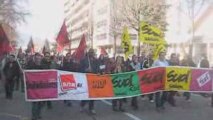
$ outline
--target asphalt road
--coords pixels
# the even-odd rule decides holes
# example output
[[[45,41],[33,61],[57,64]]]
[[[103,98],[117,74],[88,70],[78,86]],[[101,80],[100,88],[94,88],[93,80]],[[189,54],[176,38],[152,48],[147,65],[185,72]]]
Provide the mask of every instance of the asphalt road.
[[[155,105],[147,100],[143,100],[139,97],[138,102],[139,100],[139,110],[133,110],[130,106],[130,98],[125,105],[126,112],[113,112],[111,108],[111,101],[95,101],[95,109],[97,113],[96,115],[92,115],[87,112],[80,112],[79,101],[73,101],[71,107],[66,106],[62,101],[53,101],[53,109],[50,110],[45,107],[42,111],[42,120],[213,120],[213,109],[210,105],[210,98],[206,98],[196,94],[192,94],[192,102],[186,102],[182,96],[176,97],[177,103],[177,107],[171,107],[168,103],[165,105],[166,109],[164,111],[158,112],[155,109]],[[17,91],[14,94],[14,100],[8,100],[4,98],[4,92],[2,88],[0,90],[0,120],[30,120],[31,112],[31,103],[24,101],[24,93]]]

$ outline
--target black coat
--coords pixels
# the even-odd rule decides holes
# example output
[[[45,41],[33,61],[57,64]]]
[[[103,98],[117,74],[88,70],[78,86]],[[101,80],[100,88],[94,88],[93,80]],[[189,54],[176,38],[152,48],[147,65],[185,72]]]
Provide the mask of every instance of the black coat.
[[[36,65],[34,61],[32,59],[30,62],[29,60],[27,67],[26,65],[26,69],[42,69],[42,66],[40,65]]]
[[[4,77],[5,75],[6,79],[10,79],[11,80],[15,78],[15,77],[19,78],[20,74],[20,68],[17,62],[18,61],[13,61],[15,62],[7,62],[3,69]]]
[[[91,70],[90,73],[99,73],[99,66],[98,62],[99,64],[98,60],[94,58],[95,59],[90,59]],[[86,73],[87,73],[89,72],[85,70],[89,67],[89,60],[87,56],[81,61],[80,66],[81,72]]]
[[[51,61],[47,61],[46,59],[42,59],[41,64],[42,69],[51,69]]]

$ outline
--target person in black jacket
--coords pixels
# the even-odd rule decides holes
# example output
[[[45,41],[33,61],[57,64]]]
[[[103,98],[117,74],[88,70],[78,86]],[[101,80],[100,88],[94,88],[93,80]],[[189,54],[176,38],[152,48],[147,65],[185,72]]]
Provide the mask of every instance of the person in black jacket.
[[[27,67],[26,65],[26,69],[34,69],[32,70],[37,69],[42,69],[41,62],[42,57],[41,56],[39,53],[36,53],[34,57],[35,58],[29,61]],[[41,118],[41,111],[43,103],[44,102],[32,102],[32,111],[31,109],[32,115],[32,120],[36,120]]]
[[[97,63],[98,63],[97,59],[95,58],[95,54],[93,49],[89,49],[88,53],[87,54],[83,60],[81,62],[81,72],[86,73],[99,73],[99,67]],[[94,101],[92,100],[88,100],[90,101],[81,101],[81,111],[83,111],[86,104],[89,103],[89,110],[91,114],[95,114],[96,113],[94,109]]]
[[[153,62],[154,62],[153,58],[153,54],[151,53],[149,53],[148,57],[145,57],[144,54],[144,52],[141,57],[142,57],[141,66],[143,67],[140,67],[144,70],[149,68],[152,67]],[[147,95],[149,99],[149,100],[152,104],[154,101],[153,96],[154,98],[154,94],[152,93]],[[144,95],[142,95],[142,99],[144,100],[144,97],[143,99]]]
[[[3,69],[3,71],[5,78],[6,82],[5,80],[5,86],[6,98],[8,99],[12,99],[13,97],[14,85],[16,80],[19,79],[20,69],[18,64],[16,60],[15,62],[15,57],[14,55],[10,55],[9,57],[9,61],[6,64]]]
[[[174,107],[176,106],[176,101],[174,97],[176,95],[177,91],[168,91],[168,98],[167,99],[169,100],[167,100],[170,105]],[[172,53],[170,57],[170,60],[167,62],[169,62],[169,66],[179,66],[178,57],[175,53]]]
[[[51,57],[49,52],[45,52],[44,55],[44,57],[41,61],[41,65],[42,69],[51,69],[51,65],[52,63],[50,57]],[[50,101],[46,101],[47,105],[48,110],[49,109],[52,109],[52,102]]]
[[[191,56],[190,55],[186,55],[183,60],[182,60],[180,65],[182,66],[195,67],[196,67],[196,65],[193,60]],[[189,92],[184,92],[183,96],[185,97],[186,101],[191,102],[191,93]]]
[[[74,66],[73,62],[71,58],[71,54],[68,52],[65,57],[63,61],[62,70],[67,71],[74,72]],[[72,104],[70,100],[64,100],[64,104],[70,107],[71,105],[72,107]]]

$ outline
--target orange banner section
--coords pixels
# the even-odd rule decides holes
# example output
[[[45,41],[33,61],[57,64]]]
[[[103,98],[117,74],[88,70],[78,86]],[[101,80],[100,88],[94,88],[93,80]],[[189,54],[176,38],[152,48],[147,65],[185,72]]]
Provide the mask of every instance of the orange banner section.
[[[100,75],[102,76],[93,74],[87,74],[88,85],[89,93],[89,97],[91,98],[112,97],[114,96],[114,93],[112,88],[113,88],[111,76],[109,75]]]

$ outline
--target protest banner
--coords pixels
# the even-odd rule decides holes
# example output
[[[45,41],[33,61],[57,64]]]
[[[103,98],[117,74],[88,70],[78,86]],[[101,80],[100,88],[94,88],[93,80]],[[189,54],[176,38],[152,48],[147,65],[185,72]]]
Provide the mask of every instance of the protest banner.
[[[83,100],[88,99],[88,86],[87,81],[86,74],[80,73],[76,73],[64,71],[58,71],[58,99],[61,100],[71,100],[69,99],[76,100]]]
[[[57,98],[58,94],[57,89],[57,71],[55,70],[51,71],[40,71],[26,72],[25,74],[25,78],[28,80],[25,82],[26,90],[26,95],[27,99],[44,99]]]
[[[112,80],[114,92],[115,96],[119,97],[124,96],[130,96],[139,95],[141,93],[140,90],[138,77],[137,72],[128,72],[130,73],[125,73],[113,74],[112,76]]]
[[[141,71],[138,71],[138,74],[140,82],[140,87],[143,94],[154,92],[161,90],[165,89],[164,88],[165,76],[165,68],[158,68],[154,69],[149,69]]]
[[[89,91],[89,97],[93,98],[106,97],[113,97],[114,95],[114,93],[112,88],[113,88],[111,77],[110,75],[104,75],[100,76],[102,75],[91,74],[87,74],[88,83]]]
[[[26,101],[37,101],[60,100],[89,100],[112,99],[125,98],[130,97],[153,93],[159,91],[169,91],[173,90],[175,91],[198,92],[213,92],[213,69],[203,69],[187,67],[157,67],[144,70],[122,73],[102,75],[87,73],[82,73],[70,72],[58,70],[24,70],[25,81]]]
[[[197,69],[193,69],[192,72],[192,80],[190,88],[190,91],[192,91],[205,92],[212,91],[212,87],[213,87],[212,85],[213,81],[212,83],[213,79],[213,71],[211,70]]]
[[[184,90],[188,91],[190,87],[191,75],[191,70],[190,68],[174,67],[167,67],[166,70],[166,75],[165,90],[169,90],[167,91],[173,90],[177,91],[180,90]]]

